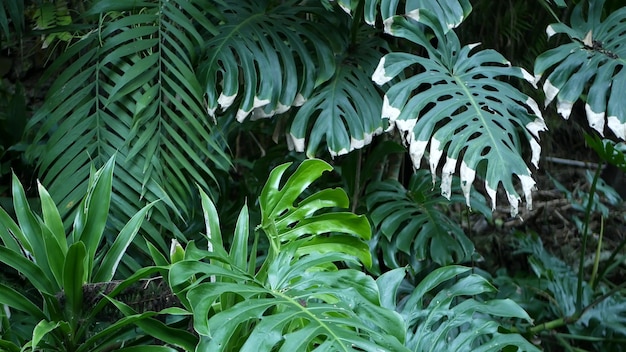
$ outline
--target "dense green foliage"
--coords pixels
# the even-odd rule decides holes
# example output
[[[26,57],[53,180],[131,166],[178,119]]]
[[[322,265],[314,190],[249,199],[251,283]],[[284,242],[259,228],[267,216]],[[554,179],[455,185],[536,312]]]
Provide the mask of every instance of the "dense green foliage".
[[[590,175],[591,186],[578,206],[581,244],[577,269],[548,253],[533,234],[518,234],[517,249],[527,257],[532,273],[510,277],[506,270],[483,270],[473,265],[483,260],[465,219],[480,217],[490,222],[492,210],[506,202],[514,218],[523,202],[531,210],[541,152],[552,100],[558,113],[568,119],[576,103],[583,105],[590,128],[626,138],[626,106],[620,96],[626,89],[626,7],[611,1],[518,0],[503,18],[492,18],[490,1],[448,0],[168,0],[10,0],[0,3],[0,65],[0,127],[0,212],[0,349],[11,351],[140,351],[449,351],[481,351],[591,348],[621,350],[626,336],[624,284],[614,283],[610,276],[621,264],[624,241],[600,264],[599,245],[589,271],[585,262],[590,220],[595,211],[610,217],[598,194],[608,194],[597,173]],[[626,170],[622,143],[590,136],[587,142],[602,161]],[[544,28],[552,40],[540,39]],[[425,159],[430,171],[419,169]]]

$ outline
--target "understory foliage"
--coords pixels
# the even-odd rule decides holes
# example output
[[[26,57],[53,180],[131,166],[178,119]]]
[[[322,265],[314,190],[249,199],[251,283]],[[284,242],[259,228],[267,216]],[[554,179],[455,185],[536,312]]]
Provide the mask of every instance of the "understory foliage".
[[[530,235],[520,240],[520,251],[528,258],[535,279],[515,278],[469,267],[482,261],[469,221],[482,215],[488,224],[497,205],[506,205],[515,218],[523,202],[530,211],[548,118],[560,113],[567,120],[577,103],[583,107],[589,126],[598,133],[626,139],[626,106],[621,98],[626,88],[626,8],[617,0],[527,0],[517,2],[502,19],[492,14],[483,0],[143,0],[13,0],[0,3],[0,263],[0,348],[12,351],[42,350],[243,351],[273,350],[460,351],[537,350],[536,341],[559,339],[557,347],[616,349],[625,338],[623,285],[611,283],[609,274],[619,267],[623,242],[606,260],[597,255],[590,274],[585,263],[590,217],[599,208],[600,171],[589,175],[591,189],[579,205],[581,248],[577,271],[546,252]],[[625,169],[621,143],[590,136],[587,141],[602,161]]]

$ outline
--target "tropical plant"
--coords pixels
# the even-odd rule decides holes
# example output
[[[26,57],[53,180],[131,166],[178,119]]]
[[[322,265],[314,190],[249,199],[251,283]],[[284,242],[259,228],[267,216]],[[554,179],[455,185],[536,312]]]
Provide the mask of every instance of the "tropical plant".
[[[110,283],[127,248],[138,232],[143,221],[153,204],[149,204],[132,217],[110,245],[103,245],[104,230],[108,215],[115,158],[111,158],[100,170],[90,172],[88,191],[80,204],[71,232],[66,234],[59,212],[47,190],[39,184],[38,189],[41,202],[41,215],[35,215],[28,204],[23,188],[15,176],[12,189],[17,223],[9,217],[4,209],[0,209],[0,262],[15,271],[13,285],[23,280],[26,285],[18,290],[8,282],[0,282],[0,304],[4,305],[3,320],[21,321],[21,329],[11,329],[11,324],[4,324],[0,336],[0,347],[7,351],[79,351],[134,350],[132,346],[146,344],[141,339],[144,334],[135,332],[136,324],[157,314],[156,312],[144,312],[130,315],[105,325],[100,315],[110,301],[124,310],[125,303],[115,301],[113,297],[124,288],[154,273],[155,268],[144,268],[124,282],[117,282],[115,290],[105,299],[101,294],[106,286],[97,283]],[[173,349],[154,346],[143,346],[144,350],[168,351]],[[149,326],[156,323],[144,322]]]
[[[439,265],[468,262],[475,258],[474,245],[460,225],[460,219],[453,219],[445,209],[452,203],[465,204],[465,199],[460,190],[458,179],[455,185],[455,191],[449,200],[438,194],[432,187],[427,170],[419,170],[413,175],[407,190],[396,180],[386,180],[370,184],[365,198],[371,219],[377,230],[375,237],[376,241],[371,244],[375,252],[382,252],[384,264],[389,268],[399,268],[409,264],[415,273],[422,270],[425,261],[431,261]],[[484,199],[472,199],[472,205],[475,210],[480,210],[486,216],[490,217],[490,211],[484,206]]]
[[[604,18],[603,11],[605,0],[580,1],[573,9],[570,20],[570,26],[563,23],[551,24],[546,31],[549,37],[559,34],[567,35],[570,41],[545,52],[536,59],[534,71],[537,81],[544,78],[543,87],[546,96],[545,105],[549,104],[556,98],[558,112],[566,119],[570,116],[574,103],[580,98],[584,98],[586,115],[589,125],[603,136],[606,124],[618,138],[626,139],[626,110],[622,104],[621,93],[626,88],[626,74],[622,68],[624,67],[623,58],[626,54],[626,36],[620,27],[626,19],[626,8],[622,7]]]
[[[523,276],[512,278],[507,275],[501,275],[495,279],[503,293],[522,305],[535,319],[535,326],[527,326],[521,329],[539,337],[546,342],[546,350],[569,348],[573,346],[590,347],[596,350],[622,351],[626,333],[626,311],[625,298],[622,291],[623,285],[616,287],[605,283],[593,284],[594,279],[585,280],[570,266],[547,251],[536,234],[518,234],[516,238],[518,253],[528,255],[528,262],[534,275],[529,277]],[[577,295],[579,285],[581,289],[581,296]]]
[[[273,170],[259,198],[262,220],[251,242],[247,205],[240,211],[230,250],[225,249],[215,207],[206,194],[202,194],[208,244],[207,250],[198,249],[193,242],[185,250],[184,259],[173,264],[169,272],[169,282],[185,306],[193,313],[195,330],[201,336],[197,350],[225,351],[308,350],[424,351],[434,346],[465,350],[480,346],[485,351],[499,350],[503,346],[516,346],[523,350],[536,351],[535,347],[518,335],[501,334],[497,331],[500,325],[492,316],[531,320],[522,309],[510,300],[489,300],[482,302],[461,298],[480,294],[494,290],[486,280],[476,275],[465,276],[445,290],[437,291],[442,284],[468,272],[469,268],[445,267],[430,274],[406,300],[396,293],[406,273],[402,268],[383,275],[377,280],[350,266],[371,265],[371,260],[365,240],[371,235],[366,217],[332,210],[349,206],[347,196],[342,189],[322,189],[303,198],[302,193],[324,172],[333,169],[323,161],[312,159],[303,162],[286,181],[282,179],[290,164],[283,164]],[[264,233],[271,245],[269,252],[262,259],[255,256],[260,232]],[[431,340],[420,342],[419,337],[428,335],[427,330],[433,331]],[[427,299],[430,303],[427,312],[419,313]],[[428,317],[423,325],[420,317]]]

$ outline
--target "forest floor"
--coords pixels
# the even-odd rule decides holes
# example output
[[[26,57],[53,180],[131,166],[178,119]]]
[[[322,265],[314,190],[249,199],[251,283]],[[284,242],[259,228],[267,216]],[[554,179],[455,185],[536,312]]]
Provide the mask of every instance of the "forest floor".
[[[515,233],[536,234],[541,238],[544,248],[573,267],[577,271],[579,256],[582,245],[582,236],[591,183],[595,172],[599,166],[598,158],[592,150],[586,146],[583,137],[577,138],[575,132],[566,135],[573,140],[560,142],[556,149],[552,144],[547,153],[542,153],[540,169],[534,172],[537,188],[533,193],[533,208],[529,210],[520,205],[520,213],[516,218],[511,217],[506,199],[499,200],[499,206],[494,213],[492,223],[476,217],[471,229],[472,237],[479,253],[485,259],[484,268],[506,268],[512,271],[522,270],[527,271],[526,260],[520,261],[516,254]],[[599,243],[601,261],[605,261],[616,248],[621,254],[626,237],[626,203],[614,189],[606,184],[601,178],[597,186],[596,196],[588,225],[589,238],[585,252],[585,266],[592,266]],[[616,270],[612,279],[621,281],[626,275],[626,266],[623,262],[620,270]],[[626,178],[621,172],[613,183],[616,188],[626,187]]]

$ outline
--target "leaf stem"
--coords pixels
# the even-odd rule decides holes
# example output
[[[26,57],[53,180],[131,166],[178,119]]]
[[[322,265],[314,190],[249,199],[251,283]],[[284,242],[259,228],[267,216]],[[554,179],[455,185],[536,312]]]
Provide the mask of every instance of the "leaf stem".
[[[602,162],[596,170],[589,192],[587,205],[585,215],[580,254],[577,288],[576,307],[576,312],[581,312],[582,308],[582,300],[584,272],[584,261],[588,237],[588,231],[592,208],[593,206],[597,183],[602,169],[603,164]]]

